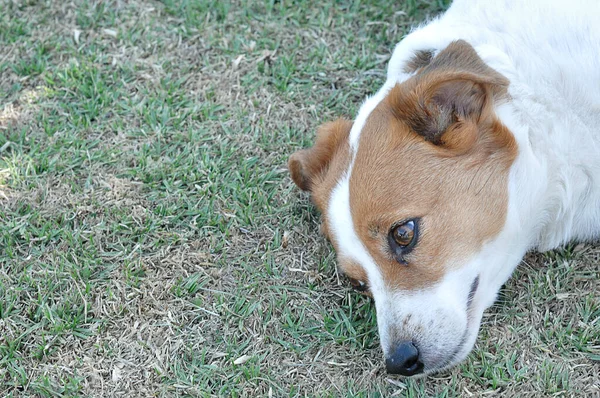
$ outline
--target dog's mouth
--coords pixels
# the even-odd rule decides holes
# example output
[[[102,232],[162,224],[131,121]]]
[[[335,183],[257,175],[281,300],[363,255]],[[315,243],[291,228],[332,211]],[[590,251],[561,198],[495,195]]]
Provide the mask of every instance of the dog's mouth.
[[[442,371],[449,368],[459,361],[459,356],[463,351],[468,340],[473,320],[472,308],[473,300],[479,284],[479,275],[473,281],[467,299],[467,324],[459,343],[448,358],[436,366],[427,370],[426,373],[434,373]]]
[[[478,287],[479,283],[479,276],[477,276],[473,281],[471,285],[470,291],[468,295],[467,302],[467,311],[468,317],[470,320],[471,313],[471,309],[474,297]]]

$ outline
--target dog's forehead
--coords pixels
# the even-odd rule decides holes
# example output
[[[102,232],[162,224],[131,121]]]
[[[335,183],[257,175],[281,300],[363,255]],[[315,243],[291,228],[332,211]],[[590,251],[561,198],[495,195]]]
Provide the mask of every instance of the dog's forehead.
[[[388,80],[380,89],[376,94],[366,99],[364,103],[362,104],[356,117],[350,133],[349,140],[350,147],[354,155],[357,151],[360,137],[369,117],[370,117],[375,108],[386,98],[390,91],[400,80]]]
[[[312,195],[313,200],[323,213],[323,231],[337,248],[337,242],[341,239],[333,233],[331,223],[337,220],[338,230],[345,229],[351,226],[351,218],[340,217],[338,213],[333,214],[329,214],[332,209],[339,209],[341,201],[345,200],[349,197],[338,194],[338,199],[334,198],[334,192],[343,185],[347,188],[348,181],[358,147],[358,142],[362,132],[363,128],[372,112],[385,98],[396,82],[394,81],[387,81],[375,95],[368,97],[361,106],[357,115],[352,125],[346,144],[342,145],[342,150],[337,153],[332,161],[327,174],[320,183],[316,185]],[[358,262],[347,257],[341,263],[351,263],[355,265]],[[338,225],[346,223],[350,223],[345,226]],[[356,269],[356,266],[346,267]],[[344,187],[340,190],[344,192]]]
[[[338,255],[339,264],[343,271],[351,277],[368,283],[373,293],[375,293],[385,290],[385,283],[375,261],[360,239],[355,230],[353,224],[349,201],[349,173],[345,173],[331,192],[329,205],[325,214],[327,221],[329,235]]]
[[[371,135],[374,129],[388,132],[388,120],[381,108],[385,106],[384,101],[394,83],[390,83],[382,88],[379,92],[364,103],[355,121],[349,137],[350,160],[346,170],[337,177],[338,182],[332,189],[324,216],[328,234],[338,253],[339,265],[345,273],[354,278],[367,281],[374,292],[387,290],[386,286],[401,290],[413,290],[433,285],[442,277],[444,271],[440,268],[434,272],[425,268],[409,271],[394,263],[391,267],[383,265],[390,259],[382,260],[381,253],[386,250],[381,245],[381,239],[372,240],[373,230],[362,228],[364,219],[361,214],[365,205],[371,209],[369,220],[378,220],[379,223],[368,225],[378,228],[378,239],[387,231],[389,224],[385,219],[396,220],[392,216],[400,210],[408,211],[411,205],[407,202],[402,209],[398,209],[393,199],[394,195],[387,195],[385,187],[385,175],[379,164],[369,165],[364,163],[364,158],[379,161],[383,161],[393,155],[380,151],[372,152],[371,144],[380,145],[384,148],[389,146],[384,137]],[[370,183],[365,185],[360,182],[366,178]],[[364,237],[365,229],[371,236]],[[384,225],[380,230],[379,225]]]
[[[362,131],[373,110],[383,101],[396,82],[387,81],[376,94],[366,99],[361,106],[352,126],[348,139],[348,149],[343,167],[339,167],[332,179],[335,183],[322,187],[323,191],[320,196],[327,199],[322,202],[324,230],[338,253],[338,263],[343,272],[353,278],[368,282],[372,289],[374,284],[379,284],[383,283],[381,276],[374,261],[356,234],[354,229],[350,206],[349,182]]]

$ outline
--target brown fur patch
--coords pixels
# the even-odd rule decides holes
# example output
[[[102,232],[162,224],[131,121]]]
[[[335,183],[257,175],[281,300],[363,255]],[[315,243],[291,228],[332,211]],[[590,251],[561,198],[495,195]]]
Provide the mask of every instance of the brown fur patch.
[[[347,170],[350,160],[348,137],[353,122],[343,119],[323,124],[318,130],[316,141],[313,147],[295,152],[290,158],[288,164],[293,181],[303,190],[310,191],[312,200],[323,214],[327,209],[330,195],[343,172]],[[328,230],[326,217],[324,215],[321,232],[326,236],[330,237]]]
[[[500,97],[506,95],[508,80],[485,64],[470,45],[464,41],[460,40],[452,43],[437,56],[415,76],[402,84],[394,87],[387,98],[391,110],[397,118],[405,121],[411,129],[421,135],[427,140],[437,144],[442,143],[442,134],[447,144],[455,143],[457,148],[463,145],[470,147],[475,136],[471,134],[470,139],[464,135],[469,133],[463,129],[454,130],[455,133],[462,133],[462,137],[454,138],[455,134],[450,134],[449,127],[457,122],[473,121],[477,124],[478,118],[487,111],[483,108],[488,108]]]
[[[416,51],[412,58],[405,64],[403,71],[406,73],[413,73],[426,66],[430,63],[433,57],[433,51],[429,50],[420,50]]]
[[[448,268],[457,267],[500,231],[505,221],[508,197],[507,186],[509,168],[516,156],[516,144],[512,135],[495,117],[492,104],[494,96],[505,87],[491,87],[506,81],[499,80],[496,71],[489,76],[474,74],[473,69],[488,73],[478,65],[466,69],[452,57],[447,57],[448,64],[432,61],[438,65],[437,69],[422,70],[428,76],[416,76],[397,86],[372,112],[362,131],[350,181],[350,203],[355,230],[378,265],[387,283],[400,289],[409,290],[431,285],[440,279]],[[387,236],[393,224],[412,218],[420,218],[420,234],[417,246],[405,259],[409,265],[401,265],[391,256]],[[415,130],[415,118],[424,117],[424,122],[439,123],[435,119],[447,110],[431,108],[423,115],[414,114],[428,108],[427,102],[440,93],[450,101],[463,101],[461,107],[451,109],[448,125],[434,140]],[[464,57],[464,42],[457,46],[448,46],[459,57]],[[477,88],[475,95],[470,92],[475,84]],[[464,58],[473,63],[471,56]]]

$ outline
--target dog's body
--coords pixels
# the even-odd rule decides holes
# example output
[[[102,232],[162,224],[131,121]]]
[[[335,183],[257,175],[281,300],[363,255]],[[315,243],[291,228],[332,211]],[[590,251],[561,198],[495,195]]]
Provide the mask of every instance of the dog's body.
[[[388,67],[387,80],[379,92],[365,101],[353,123],[340,121],[322,127],[314,148],[295,153],[289,161],[293,179],[301,188],[311,191],[314,201],[323,213],[325,231],[337,249],[340,267],[360,290],[369,290],[375,300],[382,346],[390,372],[411,375],[441,370],[464,359],[474,345],[484,309],[492,304],[500,288],[529,249],[548,250],[573,239],[584,240],[600,237],[600,23],[600,2],[579,0],[573,2],[509,0],[492,2],[457,0],[444,15],[413,31],[396,46]]]

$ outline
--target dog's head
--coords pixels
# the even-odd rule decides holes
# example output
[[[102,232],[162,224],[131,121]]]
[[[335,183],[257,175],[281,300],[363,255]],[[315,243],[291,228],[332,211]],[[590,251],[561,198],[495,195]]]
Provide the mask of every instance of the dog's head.
[[[409,375],[428,373],[446,368],[465,358],[475,342],[484,309],[493,302],[501,283],[496,282],[503,255],[510,249],[502,247],[502,236],[508,209],[508,175],[518,149],[513,136],[496,117],[493,106],[506,95],[508,80],[484,64],[472,47],[465,42],[459,41],[451,44],[403,82],[388,82],[378,94],[365,102],[355,122],[340,120],[323,125],[318,132],[315,146],[292,154],[289,163],[292,179],[302,189],[310,192],[313,200],[322,213],[323,230],[337,251],[339,267],[355,288],[372,296],[376,306],[379,332],[388,372]]]

